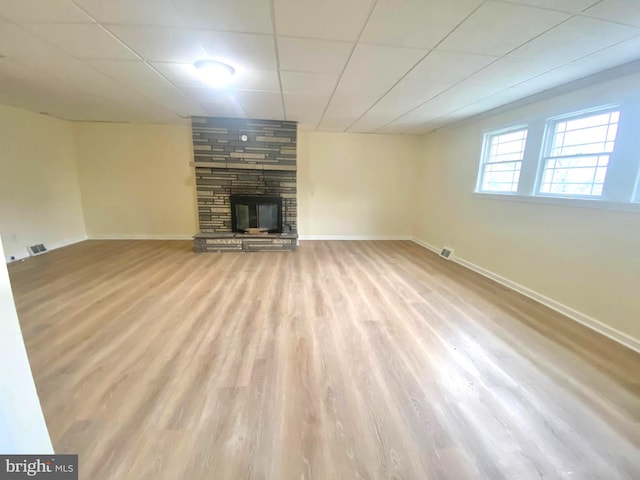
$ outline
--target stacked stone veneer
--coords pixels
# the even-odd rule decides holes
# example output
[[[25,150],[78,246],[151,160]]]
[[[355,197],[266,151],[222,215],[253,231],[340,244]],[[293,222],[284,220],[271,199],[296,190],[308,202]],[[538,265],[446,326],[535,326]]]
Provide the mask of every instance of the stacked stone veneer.
[[[212,250],[237,249],[237,241],[232,241],[228,236],[232,230],[230,198],[232,194],[255,195],[279,195],[283,200],[283,225],[289,226],[293,239],[297,240],[297,197],[296,184],[297,133],[296,122],[202,117],[192,117],[192,128],[197,196],[200,233],[196,238],[196,250]],[[282,242],[282,237],[273,237],[279,241],[271,242],[266,249],[287,249],[296,242]],[[259,244],[270,243],[264,237]],[[235,248],[222,248],[233,243]],[[241,139],[244,134],[247,138],[246,142]]]

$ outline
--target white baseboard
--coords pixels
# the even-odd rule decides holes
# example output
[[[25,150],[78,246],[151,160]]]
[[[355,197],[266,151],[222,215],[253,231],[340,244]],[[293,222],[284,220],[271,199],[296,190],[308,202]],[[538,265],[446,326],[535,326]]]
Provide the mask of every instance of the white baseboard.
[[[635,351],[640,353],[640,340],[605,324],[598,320],[574,309],[564,304],[488,270],[462,258],[455,256],[450,260],[465,267],[540,303],[593,330]],[[414,242],[435,253],[439,253],[440,249],[428,243],[414,237]]]
[[[423,247],[434,252],[435,253],[439,254],[441,250],[434,246],[424,241],[414,237],[413,239],[412,237],[413,242],[418,244]]]
[[[406,235],[301,235],[298,240],[333,240],[356,241],[391,240],[413,240],[413,237]]]
[[[56,242],[50,243],[45,243],[45,247],[47,248],[47,252],[54,250],[87,240],[87,236],[78,236]],[[7,259],[7,263],[22,260],[30,257],[25,246],[25,253],[17,255],[13,255],[14,259],[13,260]]]
[[[89,235],[88,238],[90,240],[192,240],[195,234],[189,235],[165,235],[143,234],[110,234],[108,235]]]

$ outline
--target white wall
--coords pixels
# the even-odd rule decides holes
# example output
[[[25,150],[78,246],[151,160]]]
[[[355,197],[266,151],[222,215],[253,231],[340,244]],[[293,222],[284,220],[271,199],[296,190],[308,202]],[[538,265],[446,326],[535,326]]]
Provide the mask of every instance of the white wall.
[[[12,256],[19,258],[27,256],[26,246],[43,242],[49,249],[84,239],[86,235],[78,181],[73,137],[70,123],[39,114],[11,107],[0,105],[0,230],[5,242],[4,253],[8,259]]]
[[[299,232],[302,237],[411,237],[413,228],[412,203],[415,193],[415,173],[420,150],[420,138],[415,136],[309,132],[298,132],[298,202]]]
[[[198,232],[194,170],[190,165],[193,160],[190,126],[176,125],[122,124],[110,123],[77,123],[73,126],[84,210],[88,236],[95,238],[189,238]]]
[[[5,260],[0,265],[0,454],[53,454],[53,449],[35,387],[17,315]],[[0,237],[0,251],[2,246],[2,241]]]
[[[540,116],[546,117],[627,99],[634,95],[640,80],[640,75],[630,75],[502,113],[451,126],[427,135],[423,141],[419,196],[420,214],[415,235],[421,240],[436,247],[453,246],[458,257],[577,311],[574,317],[596,326],[628,344],[640,347],[640,298],[637,293],[640,276],[640,213],[524,202],[473,195],[484,132],[527,121]]]

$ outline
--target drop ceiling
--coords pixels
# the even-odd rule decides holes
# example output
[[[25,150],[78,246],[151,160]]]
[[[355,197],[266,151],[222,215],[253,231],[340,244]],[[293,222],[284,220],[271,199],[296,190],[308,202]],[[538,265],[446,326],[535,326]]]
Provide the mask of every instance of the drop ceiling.
[[[640,1],[632,0],[152,0],[0,0],[0,102],[69,120],[186,123],[189,116],[198,115],[296,120],[304,130],[400,133],[422,133],[577,79],[640,59]],[[227,90],[212,89],[196,75],[192,63],[203,58],[222,60],[234,66],[237,74]]]

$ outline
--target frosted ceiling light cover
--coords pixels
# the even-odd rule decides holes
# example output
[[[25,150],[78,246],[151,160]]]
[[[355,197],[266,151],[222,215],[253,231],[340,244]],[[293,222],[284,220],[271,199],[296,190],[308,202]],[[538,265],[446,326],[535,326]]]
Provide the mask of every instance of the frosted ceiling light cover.
[[[207,83],[216,88],[221,88],[226,86],[231,80],[236,70],[231,66],[225,63],[213,60],[199,60],[193,64],[198,72],[198,73]]]

